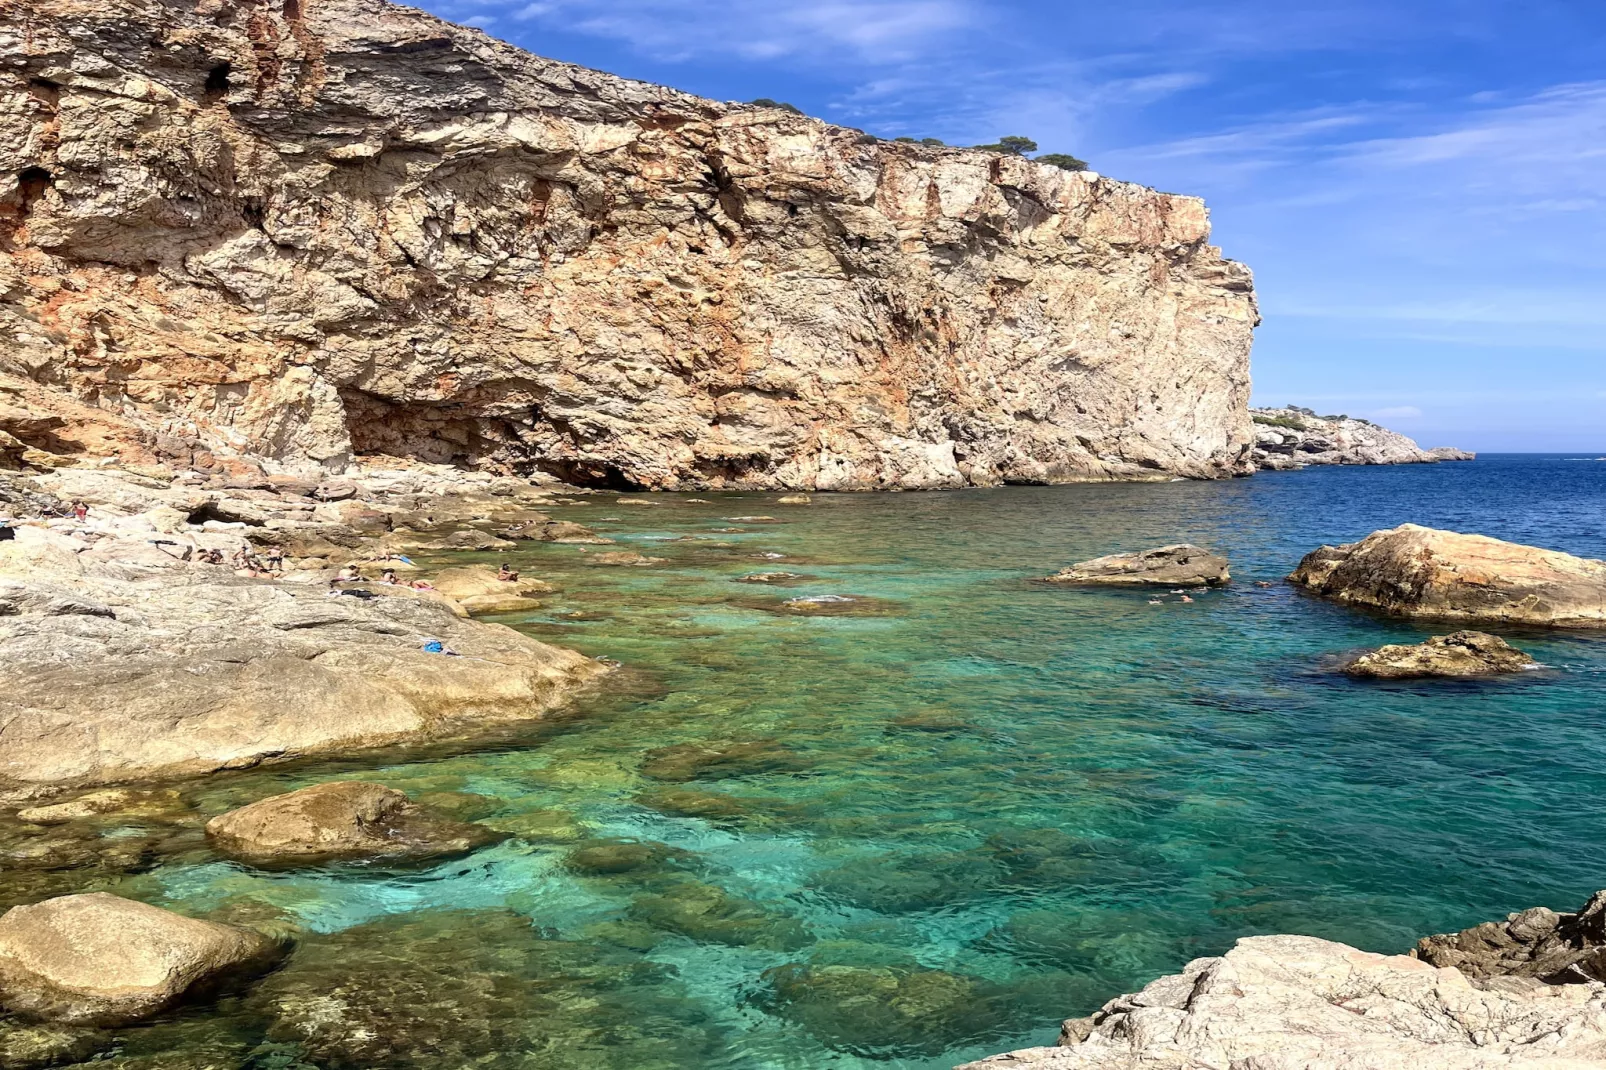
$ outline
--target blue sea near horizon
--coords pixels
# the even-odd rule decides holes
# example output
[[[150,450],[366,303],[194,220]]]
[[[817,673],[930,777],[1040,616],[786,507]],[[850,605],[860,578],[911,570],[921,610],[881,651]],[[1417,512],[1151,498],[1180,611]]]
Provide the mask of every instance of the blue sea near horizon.
[[[620,506],[611,493],[552,510],[665,562],[641,569],[588,566],[596,547],[526,543],[505,557],[561,588],[539,611],[503,622],[624,666],[606,690],[524,737],[485,750],[262,770],[187,787],[203,815],[315,781],[363,775],[514,835],[465,859],[411,872],[357,867],[266,874],[191,851],[115,887],[188,912],[293,925],[301,934],[289,965],[248,994],[125,1035],[125,1060],[200,1054],[216,1066],[812,1070],[935,1070],[997,1051],[1053,1042],[1059,1024],[1251,933],[1305,933],[1383,952],[1536,904],[1572,910],[1606,882],[1599,799],[1606,796],[1606,633],[1495,629],[1545,664],[1542,671],[1494,681],[1358,683],[1333,670],[1344,652],[1449,630],[1374,617],[1314,600],[1279,582],[1308,550],[1409,521],[1606,558],[1606,463],[1551,455],[1488,455],[1472,463],[1265,473],[1244,481],[1003,488],[920,494],[815,495],[810,506],[779,505],[774,494],[651,495],[654,506]],[[1035,579],[1077,559],[1183,541],[1225,552],[1236,577],[1230,588],[1191,596],[1049,586]],[[844,615],[793,615],[785,598],[854,596]],[[781,569],[802,577],[784,589],[736,582],[744,574]]]

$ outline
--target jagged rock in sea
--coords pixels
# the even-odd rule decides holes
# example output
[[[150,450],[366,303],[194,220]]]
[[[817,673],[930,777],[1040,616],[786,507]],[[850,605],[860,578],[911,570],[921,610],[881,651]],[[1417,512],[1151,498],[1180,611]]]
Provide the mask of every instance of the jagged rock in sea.
[[[151,1017],[191,995],[213,990],[226,981],[262,973],[284,954],[281,944],[249,929],[187,917],[150,905],[99,892],[65,896],[10,909],[0,920],[0,1002],[7,1011],[46,1021],[116,1026]]]
[[[211,819],[206,826],[207,837],[219,850],[233,858],[259,865],[284,866],[339,860],[373,860],[410,861],[464,854],[502,838],[501,834],[481,825],[456,821],[411,801],[405,793],[381,784],[358,781],[341,781],[316,785],[260,800]]]
[[[1317,416],[1312,410],[1292,406],[1280,408],[1251,408],[1255,438],[1252,461],[1258,469],[1283,470],[1315,465],[1382,465],[1474,460],[1476,454],[1448,447],[1423,450],[1412,439],[1363,419],[1341,416]]]
[[[1227,558],[1190,544],[1180,544],[1138,552],[1112,554],[1071,565],[1043,579],[1049,583],[1102,585],[1144,585],[1219,586],[1231,581]]]
[[[1026,1049],[969,1064],[960,1070],[1001,1070],[1012,1067],[1065,1070],[1182,1070],[1195,1067],[1296,1068],[1303,1070],[1523,1070],[1580,1070],[1606,1061],[1606,986],[1596,981],[1555,987],[1522,979],[1477,980],[1454,968],[1438,968],[1416,957],[1375,955],[1343,944],[1303,936],[1261,936],[1242,939],[1222,957],[1195,959],[1178,975],[1161,977],[1137,993],[1113,999],[1091,1017],[1065,1022],[1059,1046]]]
[[[1538,668],[1538,662],[1522,651],[1511,646],[1499,637],[1480,632],[1463,630],[1444,636],[1435,636],[1417,645],[1386,645],[1359,655],[1344,666],[1344,671],[1350,676],[1380,679],[1404,679],[1428,677],[1468,677],[1506,674]]]
[[[1213,477],[1249,472],[1248,351],[1257,316],[1249,270],[1220,256],[1201,201],[1009,156],[889,142],[775,108],[724,104],[532,56],[481,34],[381,0],[201,2],[23,0],[0,9],[0,331],[0,403],[24,415],[6,425],[37,464],[84,452],[214,471],[263,462],[273,471],[341,470],[358,453],[548,472],[580,483],[643,487],[912,488],[1117,478]]]
[[[1409,524],[1373,533],[1357,543],[1321,547],[1304,557],[1288,581],[1339,603],[1417,619],[1591,628],[1606,627],[1606,562],[1476,535],[1463,534]]]
[[[1560,913],[1541,906],[1508,915],[1505,920],[1488,922],[1454,933],[1433,935],[1420,940],[1411,954],[1437,967],[1454,967],[1471,978],[1513,977],[1537,979],[1549,984],[1573,984],[1606,981],[1606,890],[1598,892],[1575,913]]]

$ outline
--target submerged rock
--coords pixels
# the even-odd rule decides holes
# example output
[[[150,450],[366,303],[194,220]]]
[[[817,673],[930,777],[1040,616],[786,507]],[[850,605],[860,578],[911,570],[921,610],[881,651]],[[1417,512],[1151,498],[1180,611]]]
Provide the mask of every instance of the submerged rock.
[[[164,817],[184,810],[185,805],[178,792],[171,790],[156,790],[125,788],[113,788],[88,793],[66,801],[25,808],[17,812],[18,819],[32,824],[45,825],[61,824],[104,815],[115,815],[126,818]]]
[[[263,972],[281,956],[283,947],[261,934],[234,926],[199,920],[105,893],[86,893],[13,908],[0,918],[0,1003],[13,1012],[50,1021],[110,1026],[128,1023],[155,1015],[188,996],[215,990],[224,981]]]
[[[207,836],[221,852],[246,862],[280,865],[363,859],[414,860],[464,854],[503,837],[489,827],[448,819],[410,801],[404,793],[380,784],[356,781],[342,781],[316,785],[256,802],[213,818],[206,826]]]
[[[1452,967],[1472,978],[1511,977],[1535,978],[1549,984],[1577,984],[1606,981],[1606,891],[1600,891],[1574,913],[1558,913],[1543,906],[1508,915],[1505,920],[1488,922],[1455,933],[1434,935],[1421,939],[1410,954],[1438,967]]]
[[[641,768],[642,775],[662,781],[680,782],[774,773],[794,773],[808,768],[810,763],[803,756],[774,740],[757,740],[677,744],[649,751]]]
[[[637,567],[652,566],[666,563],[664,558],[652,557],[629,551],[615,551],[589,555],[587,563],[594,566]]]
[[[1537,624],[1561,627],[1606,627],[1606,563],[1478,535],[1469,535],[1406,524],[1394,529],[1379,531],[1354,544],[1321,547],[1307,555],[1288,578],[1292,583],[1337,602],[1410,618],[1474,622]]]
[[[565,855],[565,864],[573,871],[587,875],[607,875],[659,868],[668,862],[688,856],[660,842],[615,839],[585,843]]]
[[[713,885],[683,878],[660,891],[638,897],[630,907],[630,919],[653,928],[699,941],[774,951],[796,950],[809,944],[813,938],[801,922],[769,910],[757,903],[734,896]]]
[[[247,998],[246,1009],[268,1021],[268,1036],[321,1070],[532,1070],[610,1070],[616,1068],[667,1070],[720,1064],[725,1060],[716,1032],[699,1006],[682,992],[672,970],[612,944],[546,939],[527,917],[503,911],[467,912],[428,911],[387,918],[332,934],[309,934],[295,960],[268,978]]]
[[[752,573],[738,578],[736,582],[755,584],[784,584],[796,581],[802,578],[799,574],[783,571],[772,571],[768,572]]]
[[[1563,990],[1537,984],[1477,984],[1457,970],[1442,970],[1414,957],[1371,954],[1342,944],[1303,936],[1263,936],[1241,939],[1224,957],[1194,959],[1180,974],[1161,978],[1137,993],[1112,1000],[1091,1017],[1065,1022],[1058,1047],[1031,1048],[973,1063],[960,1070],[1001,1070],[1023,1066],[1048,1070],[1140,1070],[1193,1067],[1298,1068],[1302,1070],[1412,1070],[1425,1067],[1482,1070],[1593,1066],[1606,1058],[1606,985],[1594,983]]]
[[[1539,662],[1495,636],[1475,631],[1459,631],[1449,635],[1433,637],[1418,645],[1387,645],[1359,656],[1345,666],[1344,671],[1351,676],[1382,679],[1483,676],[1519,672],[1537,667]]]
[[[1225,558],[1190,544],[1180,544],[1140,552],[1113,554],[1074,564],[1053,575],[1044,578],[1047,582],[1071,584],[1213,586],[1225,584],[1230,580],[1229,566]]]

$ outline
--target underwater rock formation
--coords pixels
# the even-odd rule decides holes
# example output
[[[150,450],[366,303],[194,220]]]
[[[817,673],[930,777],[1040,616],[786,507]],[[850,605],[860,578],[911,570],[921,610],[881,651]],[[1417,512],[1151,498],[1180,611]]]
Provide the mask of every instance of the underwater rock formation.
[[[0,9],[0,390],[15,448],[40,463],[84,453],[212,471],[261,462],[278,471],[342,470],[356,454],[547,472],[575,482],[624,487],[902,488],[1241,474],[1251,471],[1248,358],[1256,311],[1249,271],[1212,247],[1203,202],[1007,155],[888,142],[776,108],[723,104],[533,56],[481,34],[381,0],[211,3],[27,0]]]
[[[1409,524],[1373,533],[1361,541],[1336,547],[1325,545],[1305,556],[1288,579],[1296,585],[1339,603],[1417,619],[1578,627],[1606,627],[1606,563],[1478,535],[1461,534]]]

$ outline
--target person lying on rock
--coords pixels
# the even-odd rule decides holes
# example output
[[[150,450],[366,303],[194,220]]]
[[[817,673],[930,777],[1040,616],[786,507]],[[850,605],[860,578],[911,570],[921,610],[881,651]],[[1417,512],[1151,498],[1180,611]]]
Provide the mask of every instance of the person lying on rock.
[[[346,565],[339,570],[333,583],[356,583],[367,582],[356,565]]]
[[[434,586],[426,580],[420,579],[411,582],[411,587],[416,590],[421,590],[430,591],[435,590]]]
[[[519,578],[519,573],[511,569],[505,562],[499,568],[497,576],[498,580],[508,582],[516,582]]]

